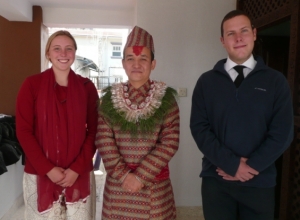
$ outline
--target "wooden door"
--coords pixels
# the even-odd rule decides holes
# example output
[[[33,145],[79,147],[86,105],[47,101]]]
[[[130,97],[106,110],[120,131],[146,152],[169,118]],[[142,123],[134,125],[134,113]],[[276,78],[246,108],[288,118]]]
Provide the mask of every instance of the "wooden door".
[[[288,60],[289,50],[290,36],[284,36],[280,28],[278,30],[279,25],[276,25],[262,31],[261,32],[262,34],[258,31],[257,39],[255,45],[254,54],[262,57],[268,66],[281,72],[287,77],[288,67]],[[275,163],[277,171],[277,183],[275,191],[275,218],[277,219],[279,218],[280,202],[281,192],[282,186],[281,181],[282,183],[282,175],[283,155]]]
[[[282,45],[275,43],[265,51],[255,51],[259,54],[261,53],[269,65],[280,69],[286,76],[292,93],[294,113],[294,139],[291,145],[281,158],[283,162],[276,162],[279,169],[278,184],[280,197],[277,201],[276,212],[280,220],[300,220],[300,12],[300,0],[261,0],[257,1],[251,0],[237,0],[237,8],[248,13],[253,20],[254,26],[261,30],[269,28],[283,21],[290,21],[290,29],[288,49],[288,55],[284,55],[277,51]],[[266,41],[271,42],[278,39],[270,39],[266,40],[262,39],[258,39],[257,43],[264,45]],[[284,56],[287,56],[287,64],[284,60]],[[272,50],[271,59],[268,59],[271,52]],[[264,53],[269,54],[266,58]],[[262,48],[258,47],[256,50]]]

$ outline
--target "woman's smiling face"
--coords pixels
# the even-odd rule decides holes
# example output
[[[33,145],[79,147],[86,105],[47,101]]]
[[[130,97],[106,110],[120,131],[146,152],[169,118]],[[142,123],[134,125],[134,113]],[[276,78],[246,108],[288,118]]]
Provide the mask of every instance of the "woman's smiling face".
[[[51,43],[49,49],[47,53],[47,58],[51,61],[53,70],[64,71],[69,71],[71,66],[75,60],[75,56],[76,50],[73,40],[71,39],[67,36],[63,35],[59,35],[54,38]]]

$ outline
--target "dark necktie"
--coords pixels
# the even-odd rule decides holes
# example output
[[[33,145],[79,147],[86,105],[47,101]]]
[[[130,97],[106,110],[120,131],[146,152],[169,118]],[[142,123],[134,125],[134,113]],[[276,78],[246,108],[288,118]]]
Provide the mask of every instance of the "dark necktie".
[[[234,82],[234,83],[236,87],[237,88],[238,88],[244,79],[243,69],[246,67],[242,65],[238,65],[234,67],[233,67],[238,73],[238,75]]]

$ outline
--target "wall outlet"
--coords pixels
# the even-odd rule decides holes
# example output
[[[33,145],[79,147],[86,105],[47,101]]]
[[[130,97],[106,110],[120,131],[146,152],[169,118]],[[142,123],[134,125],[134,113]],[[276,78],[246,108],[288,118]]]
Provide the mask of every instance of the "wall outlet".
[[[180,97],[187,97],[187,88],[179,88],[177,90],[179,98]]]

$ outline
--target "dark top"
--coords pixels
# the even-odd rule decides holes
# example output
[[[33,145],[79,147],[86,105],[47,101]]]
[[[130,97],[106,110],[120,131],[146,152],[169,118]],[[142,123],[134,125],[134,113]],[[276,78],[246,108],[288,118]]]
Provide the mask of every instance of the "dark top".
[[[217,173],[215,168],[219,167],[230,175],[235,176],[241,157],[248,158],[247,164],[261,173],[245,183],[236,180],[237,184],[248,186],[261,187],[271,187],[276,185],[276,174],[275,161],[289,146],[293,138],[293,117],[291,96],[289,86],[283,74],[266,66],[261,57],[256,57],[257,63],[255,67],[244,80],[237,90],[232,80],[224,68],[225,59],[218,62],[213,69],[201,75],[197,82],[193,93],[190,126],[192,134],[200,151],[204,154],[202,168],[201,177],[206,176],[211,176],[224,180]]]

